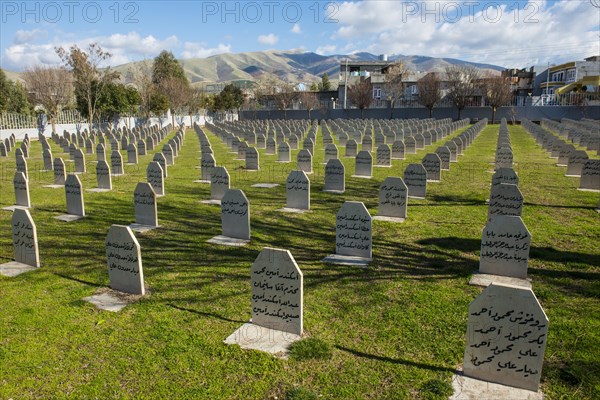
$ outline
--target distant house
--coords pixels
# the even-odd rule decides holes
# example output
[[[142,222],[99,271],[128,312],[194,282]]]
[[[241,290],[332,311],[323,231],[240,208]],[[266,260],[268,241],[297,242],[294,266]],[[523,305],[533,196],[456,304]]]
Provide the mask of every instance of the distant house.
[[[574,91],[581,91],[591,93],[598,93],[600,84],[600,56],[587,57],[582,61],[573,61],[565,63],[549,68],[548,72],[549,76],[546,74],[546,81],[541,82],[542,95],[562,95]]]
[[[520,96],[524,97],[529,96],[531,92],[532,94],[534,82],[536,75],[534,71],[534,67],[531,67],[528,71],[526,68],[520,69],[506,69],[501,72],[501,76],[509,80],[510,81],[511,89],[513,96]]]
[[[383,55],[376,61],[342,61],[340,65],[340,69],[338,89],[338,104],[343,105],[345,100],[348,88],[360,81],[365,80],[371,84],[373,96],[374,100],[385,100],[385,75],[389,67],[395,64],[395,62],[388,61],[387,56]]]

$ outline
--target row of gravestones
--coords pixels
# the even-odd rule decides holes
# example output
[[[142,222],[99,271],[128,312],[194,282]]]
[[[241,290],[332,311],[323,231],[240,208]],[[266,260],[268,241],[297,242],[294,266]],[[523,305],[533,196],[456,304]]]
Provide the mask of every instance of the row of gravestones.
[[[8,155],[16,145],[16,137],[14,133],[2,141],[0,139],[0,157],[7,157]]]
[[[600,159],[590,159],[585,150],[578,150],[572,143],[568,143],[561,137],[555,135],[544,128],[535,124],[528,120],[523,120],[522,125],[535,139],[540,146],[549,153],[550,158],[557,159],[557,166],[563,167],[567,167],[565,176],[570,177],[580,177],[580,183],[579,188],[585,190],[600,191]]]
[[[562,119],[560,122],[544,119],[539,123],[542,127],[551,131],[555,132],[565,140],[585,148],[589,151],[596,151],[598,156],[600,154],[600,130],[597,120],[584,120],[578,121],[567,119]]]

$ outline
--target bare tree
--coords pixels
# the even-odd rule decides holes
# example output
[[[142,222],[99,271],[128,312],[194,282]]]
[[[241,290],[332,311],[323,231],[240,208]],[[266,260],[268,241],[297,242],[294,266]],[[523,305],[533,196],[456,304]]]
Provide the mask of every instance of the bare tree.
[[[404,81],[408,73],[408,69],[402,61],[398,61],[387,68],[385,75],[385,90],[387,99],[390,103],[390,118],[393,118],[393,110],[397,101],[403,97],[405,88],[404,85]]]
[[[494,123],[495,115],[498,107],[508,105],[512,97],[512,93],[509,81],[504,77],[497,75],[493,75],[489,74],[484,80],[484,85],[488,103],[492,110],[492,124]]]
[[[187,110],[192,93],[188,82],[189,81],[174,77],[167,77],[161,82],[160,87],[162,93],[167,97],[172,114],[172,122],[173,126],[176,126],[175,121],[175,114],[183,115]]]
[[[442,98],[441,91],[441,84],[440,80],[438,76],[435,72],[431,72],[426,75],[418,81],[416,85],[418,90],[417,101],[422,105],[426,107],[429,111],[429,117],[432,118],[432,111],[436,104]]]
[[[370,82],[367,80],[361,80],[348,88],[348,98],[355,106],[361,110],[361,118],[365,117],[364,116],[364,109],[368,109],[373,100],[372,88]]]
[[[58,67],[37,66],[26,69],[23,76],[28,92],[30,102],[34,107],[38,105],[43,108],[52,126],[52,132],[56,133],[56,126],[57,119],[63,108],[69,104],[73,97],[73,86],[72,75],[64,68]]]
[[[480,73],[478,69],[472,66],[464,65],[450,65],[445,71],[447,76],[448,90],[449,90],[448,95],[451,100],[458,110],[458,120],[461,116],[461,112],[469,103],[476,94],[479,84]]]
[[[147,120],[149,120],[151,113],[152,96],[156,89],[152,81],[152,71],[153,65],[151,60],[144,60],[135,63],[130,67],[126,74],[126,79],[134,85],[138,91],[141,99],[140,110]]]
[[[308,111],[308,118],[310,118],[311,111],[316,109],[320,106],[320,102],[316,93],[309,91],[304,91],[299,94],[299,98],[301,102],[303,107]]]
[[[91,43],[88,47],[87,51],[81,50],[78,46],[74,45],[67,50],[61,47],[54,49],[63,62],[66,68],[70,69],[73,75],[74,81],[75,94],[77,102],[77,106],[82,115],[87,115],[89,119],[89,128],[92,130],[94,119],[97,113],[98,101],[106,84],[115,80],[119,77],[119,73],[111,70],[110,67],[101,68],[101,64],[105,63],[112,55],[108,52],[104,51],[97,43]]]
[[[295,90],[294,86],[291,84],[284,84],[279,87],[279,91],[275,95],[275,100],[278,109],[284,111],[284,118],[287,118],[287,109],[291,107],[295,99],[297,98],[298,94]]]

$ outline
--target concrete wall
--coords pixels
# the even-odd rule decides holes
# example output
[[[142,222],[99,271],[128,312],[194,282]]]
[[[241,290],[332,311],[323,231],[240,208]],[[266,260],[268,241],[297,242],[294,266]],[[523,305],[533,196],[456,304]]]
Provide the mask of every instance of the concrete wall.
[[[563,118],[578,120],[583,118],[600,119],[600,106],[579,107],[575,106],[554,106],[540,107],[527,106],[523,107],[502,107],[497,110],[495,118],[496,122],[505,116],[510,122],[513,118],[517,121],[524,119],[535,121],[546,119],[559,120]],[[310,114],[310,119],[361,118],[385,119],[396,118],[404,119],[415,118],[421,119],[430,117],[427,108],[399,108],[387,109],[368,109],[363,111],[356,109],[343,109],[313,110]],[[285,112],[277,110],[262,110],[258,111],[240,111],[240,119],[283,119]],[[481,119],[485,118],[492,119],[492,109],[488,107],[469,107],[461,111],[461,118]],[[432,117],[438,119],[447,118],[458,119],[458,112],[456,108],[444,107],[446,108],[434,108]],[[304,110],[286,110],[285,115],[286,119],[309,119],[308,112]]]

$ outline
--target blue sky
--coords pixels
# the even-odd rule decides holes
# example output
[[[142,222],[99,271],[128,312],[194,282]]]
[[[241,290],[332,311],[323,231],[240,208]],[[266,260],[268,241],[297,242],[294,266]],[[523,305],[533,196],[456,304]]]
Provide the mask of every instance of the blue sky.
[[[3,69],[20,70],[35,64],[54,64],[58,62],[53,47],[76,44],[83,47],[94,41],[113,54],[110,64],[115,65],[156,56],[163,49],[172,51],[178,58],[185,59],[210,56],[214,54],[274,50],[310,51],[327,55],[360,52],[450,57],[511,67],[521,67],[574,60],[600,53],[600,0],[530,1],[452,1],[446,0],[424,1],[390,0],[338,1],[111,1],[12,1],[0,0],[0,62]]]

